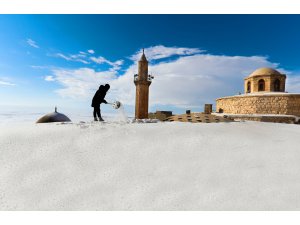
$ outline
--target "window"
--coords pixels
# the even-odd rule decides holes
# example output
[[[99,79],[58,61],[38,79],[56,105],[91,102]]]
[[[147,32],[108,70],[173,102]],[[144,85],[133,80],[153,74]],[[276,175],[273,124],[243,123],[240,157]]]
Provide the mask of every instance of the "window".
[[[280,90],[280,80],[278,79],[276,79],[274,83],[274,90],[275,92],[279,92]]]
[[[248,81],[247,86],[247,93],[250,93],[251,91],[251,83],[252,82]]]
[[[258,91],[265,91],[265,81],[262,79],[258,81]]]

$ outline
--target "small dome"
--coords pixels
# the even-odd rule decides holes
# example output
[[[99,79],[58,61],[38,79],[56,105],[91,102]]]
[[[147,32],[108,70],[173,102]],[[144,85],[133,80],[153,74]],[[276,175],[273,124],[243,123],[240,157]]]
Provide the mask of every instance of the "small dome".
[[[57,112],[57,108],[55,108],[55,112],[51,113],[49,113],[39,119],[36,123],[42,123],[59,122],[71,122],[71,120],[65,115],[61,113],[59,113]]]
[[[257,76],[262,75],[282,75],[281,73],[274,69],[270,68],[260,68],[256,70],[249,75],[249,77]]]

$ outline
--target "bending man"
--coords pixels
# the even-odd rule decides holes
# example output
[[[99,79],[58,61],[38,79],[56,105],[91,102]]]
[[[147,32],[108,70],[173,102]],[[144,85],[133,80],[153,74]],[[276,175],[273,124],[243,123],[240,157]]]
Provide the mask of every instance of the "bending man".
[[[107,104],[107,101],[104,99],[108,90],[110,89],[110,85],[109,84],[105,84],[105,86],[101,85],[100,86],[98,90],[96,92],[92,100],[92,105],[91,105],[94,109],[93,113],[94,119],[94,121],[98,121],[97,117],[98,115],[99,121],[104,121],[102,117],[101,118],[100,104],[103,103]]]

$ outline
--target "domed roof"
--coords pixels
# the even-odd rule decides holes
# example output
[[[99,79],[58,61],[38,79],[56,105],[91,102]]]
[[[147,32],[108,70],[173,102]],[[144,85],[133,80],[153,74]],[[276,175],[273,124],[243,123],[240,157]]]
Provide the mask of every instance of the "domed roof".
[[[271,68],[266,68],[266,67],[264,68],[260,68],[251,73],[249,76],[250,77],[262,75],[284,75],[282,74],[276,70]]]
[[[55,112],[51,113],[49,113],[39,119],[36,123],[41,123],[58,122],[71,122],[71,120],[65,115],[61,113],[59,113],[58,114],[57,109],[55,106]]]

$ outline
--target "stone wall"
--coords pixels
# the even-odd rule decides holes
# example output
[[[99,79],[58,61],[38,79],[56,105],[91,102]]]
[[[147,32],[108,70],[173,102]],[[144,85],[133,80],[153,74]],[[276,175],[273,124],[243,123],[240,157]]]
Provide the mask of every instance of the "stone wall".
[[[240,121],[246,120],[263,122],[267,122],[284,123],[288,123],[292,124],[299,123],[299,121],[297,117],[289,116],[281,116],[283,115],[277,116],[265,116],[255,115],[257,116],[243,115],[245,116],[240,115],[234,116],[236,115],[227,115],[227,118],[230,118],[235,120],[236,121]]]
[[[171,121],[169,122],[177,121],[182,122],[201,123],[209,123],[228,122],[233,122],[234,120],[230,118],[221,116],[214,114],[196,113],[190,113],[188,114],[174,115],[170,117],[169,117],[164,121]]]
[[[300,94],[278,93],[270,93],[266,94],[252,94],[240,95],[228,97],[218,98],[216,101],[216,111],[225,113],[234,114],[274,114],[291,115],[300,116]]]
[[[173,111],[157,111],[154,113],[149,113],[148,115],[149,119],[157,119],[161,121],[167,120],[166,119],[169,117],[173,115],[172,112]]]

